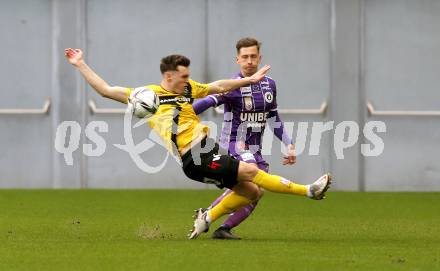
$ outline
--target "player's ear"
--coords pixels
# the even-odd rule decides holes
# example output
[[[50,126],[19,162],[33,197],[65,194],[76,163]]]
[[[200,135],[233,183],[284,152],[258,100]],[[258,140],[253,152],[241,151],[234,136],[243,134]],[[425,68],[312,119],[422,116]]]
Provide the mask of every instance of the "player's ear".
[[[237,54],[236,58],[236,62],[238,65],[239,61],[239,56]]]
[[[163,76],[166,81],[170,81],[172,78],[172,73],[169,71],[165,71],[167,72],[164,72]]]

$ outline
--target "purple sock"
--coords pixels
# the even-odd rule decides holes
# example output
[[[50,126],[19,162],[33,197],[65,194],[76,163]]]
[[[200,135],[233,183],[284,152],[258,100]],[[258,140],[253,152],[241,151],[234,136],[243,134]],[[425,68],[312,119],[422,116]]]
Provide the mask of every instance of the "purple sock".
[[[229,215],[228,219],[221,225],[224,227],[226,227],[231,229],[237,226],[247,218],[252,213],[256,206],[258,202],[259,201],[255,201],[255,202],[248,204],[250,205],[245,206],[233,213]]]

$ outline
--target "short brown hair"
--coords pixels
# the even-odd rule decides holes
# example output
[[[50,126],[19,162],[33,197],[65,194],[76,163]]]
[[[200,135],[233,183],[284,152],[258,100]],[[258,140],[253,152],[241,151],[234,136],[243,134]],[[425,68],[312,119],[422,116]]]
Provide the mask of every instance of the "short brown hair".
[[[236,44],[237,54],[239,54],[241,48],[246,47],[248,47],[257,46],[258,52],[259,52],[261,44],[259,41],[254,38],[248,37],[247,37],[240,39]]]
[[[168,71],[177,71],[177,67],[180,66],[189,67],[190,63],[190,59],[182,55],[178,55],[176,54],[174,55],[170,55],[165,57],[161,59],[160,68],[160,70],[162,74]]]

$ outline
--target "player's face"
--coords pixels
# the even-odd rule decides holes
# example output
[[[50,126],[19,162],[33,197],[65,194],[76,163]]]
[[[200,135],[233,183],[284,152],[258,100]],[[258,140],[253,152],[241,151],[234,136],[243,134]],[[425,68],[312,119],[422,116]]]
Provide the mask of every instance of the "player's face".
[[[245,76],[250,76],[254,74],[258,69],[258,65],[260,64],[261,60],[261,56],[259,53],[257,46],[252,46],[250,47],[246,47],[240,48],[240,50],[236,58],[236,63],[240,66],[240,70],[244,77]]]
[[[171,71],[169,75],[168,80],[173,91],[178,94],[183,94],[185,89],[185,87],[189,80],[190,72],[189,67],[179,66],[178,66],[176,71]]]

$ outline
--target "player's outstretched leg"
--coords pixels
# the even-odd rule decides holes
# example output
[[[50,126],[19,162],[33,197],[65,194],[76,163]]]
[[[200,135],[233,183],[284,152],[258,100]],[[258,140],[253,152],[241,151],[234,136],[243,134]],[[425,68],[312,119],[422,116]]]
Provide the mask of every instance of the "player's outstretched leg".
[[[328,189],[331,183],[332,179],[329,173],[322,176],[316,181],[312,184],[308,185],[303,185],[295,183],[280,176],[269,174],[262,170],[256,169],[252,166],[244,162],[240,162],[239,167],[238,178],[240,182],[250,180],[254,183],[263,188],[269,191],[279,193],[283,193],[306,196],[313,199],[319,200],[324,199],[325,193]]]
[[[325,198],[325,193],[330,186],[332,179],[331,174],[325,174],[313,183],[309,185],[300,185],[289,181],[279,176],[269,174],[263,171],[259,170],[252,181],[256,184],[272,192],[285,193],[307,196],[308,197],[315,200],[321,200]],[[238,209],[251,203],[252,201],[245,197],[241,196],[234,192],[232,192],[223,198],[216,206],[211,209],[197,209],[193,228],[189,235],[189,239],[197,238],[201,233],[206,232],[209,228],[210,224],[225,214],[230,213]],[[257,197],[254,201],[258,199]]]

